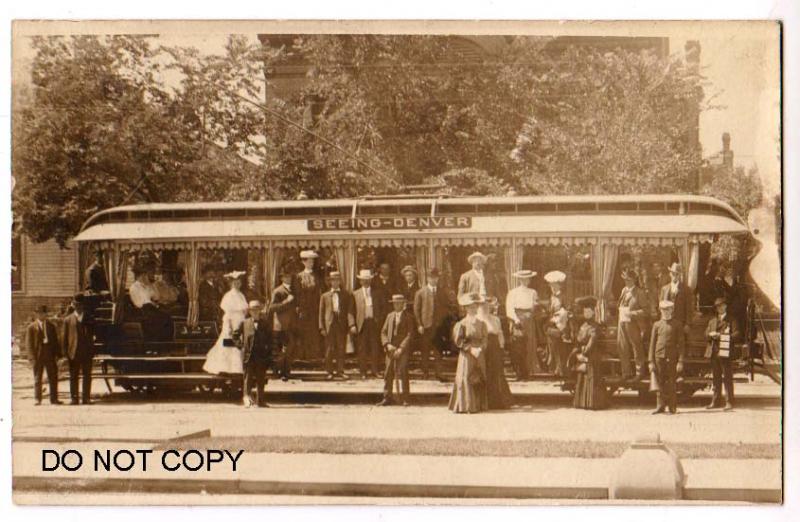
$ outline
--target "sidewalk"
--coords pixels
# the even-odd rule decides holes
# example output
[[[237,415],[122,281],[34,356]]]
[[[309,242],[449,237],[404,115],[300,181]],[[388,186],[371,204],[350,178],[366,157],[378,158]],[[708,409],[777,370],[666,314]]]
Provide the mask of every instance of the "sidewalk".
[[[609,479],[616,465],[616,459],[539,459],[488,457],[428,457],[392,455],[244,454],[239,461],[239,471],[232,472],[229,465],[208,471],[190,472],[184,470],[169,472],[160,467],[160,453],[151,454],[148,471],[113,472],[96,472],[88,465],[75,472],[41,472],[39,454],[43,445],[17,443],[14,463],[14,491],[55,491],[78,488],[82,491],[113,492],[117,491],[227,494],[380,496],[385,497],[561,498],[606,499]],[[686,500],[776,502],[780,500],[781,480],[781,464],[779,460],[714,460],[699,459],[682,461],[687,477],[685,492]],[[88,456],[90,446],[80,445]]]

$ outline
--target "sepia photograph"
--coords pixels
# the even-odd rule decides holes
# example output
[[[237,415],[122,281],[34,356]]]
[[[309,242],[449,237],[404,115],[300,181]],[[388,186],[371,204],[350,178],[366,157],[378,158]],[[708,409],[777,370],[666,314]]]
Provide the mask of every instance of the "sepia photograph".
[[[645,504],[780,505],[784,501],[781,52],[780,21],[273,21],[14,21],[12,25],[11,118],[11,411],[13,501],[19,505],[638,505]]]

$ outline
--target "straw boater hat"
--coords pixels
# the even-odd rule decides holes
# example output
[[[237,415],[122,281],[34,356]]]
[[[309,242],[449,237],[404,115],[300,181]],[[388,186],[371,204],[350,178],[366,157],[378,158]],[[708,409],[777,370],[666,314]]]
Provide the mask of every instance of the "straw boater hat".
[[[589,308],[593,309],[596,307],[598,300],[593,296],[585,296],[579,298],[575,300],[575,304],[582,309]]]
[[[674,262],[668,268],[669,272],[674,273],[682,273],[682,267],[680,263]]]
[[[404,295],[402,294],[393,294],[390,300],[391,303],[405,303],[406,299]]]
[[[315,251],[311,250],[304,250],[300,252],[300,258],[303,259],[315,259],[319,257],[317,253]]]
[[[224,275],[224,278],[227,279],[231,280],[238,279],[245,275],[247,273],[244,271],[240,271],[234,270]]]
[[[479,304],[484,302],[483,296],[477,293],[472,293],[466,294],[461,295],[458,299],[458,304],[461,306],[467,306],[475,304]]]
[[[472,263],[475,258],[479,258],[483,260],[485,262],[487,261],[488,257],[482,253],[478,251],[476,251],[469,255],[467,259],[469,263]]]
[[[411,272],[415,274],[416,276],[417,272],[417,269],[410,265],[407,265],[403,267],[400,272],[401,274],[405,274],[407,272]]]
[[[520,279],[526,279],[531,278],[537,275],[537,272],[530,270],[520,270],[516,272],[514,272],[513,276]]]
[[[668,309],[673,309],[675,304],[671,301],[667,300],[661,300],[659,304],[659,308],[663,310]]]
[[[329,278],[332,279],[341,279],[341,275],[339,271],[331,271],[328,275]]]
[[[545,274],[544,278],[547,283],[563,283],[566,279],[566,274],[560,271],[556,270],[555,271],[551,271]]]
[[[263,307],[262,303],[258,300],[250,300],[248,304],[249,309],[259,309]]]
[[[374,275],[372,273],[370,269],[361,269],[357,275],[356,277],[360,280],[369,280],[373,279]]]

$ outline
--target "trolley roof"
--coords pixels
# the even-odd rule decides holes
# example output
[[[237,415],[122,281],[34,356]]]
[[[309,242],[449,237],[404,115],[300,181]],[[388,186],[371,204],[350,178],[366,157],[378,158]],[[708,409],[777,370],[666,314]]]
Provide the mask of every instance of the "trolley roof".
[[[363,238],[365,242],[400,240],[400,244],[413,244],[433,238],[463,239],[468,244],[480,244],[469,239],[514,237],[585,238],[588,242],[597,237],[699,238],[707,241],[712,235],[748,233],[747,223],[728,204],[711,197],[688,195],[584,195],[572,196],[471,197],[413,196],[370,197],[357,199],[231,202],[159,203],[121,206],[98,212],[86,221],[75,241],[130,243],[156,242],[179,249],[178,243],[199,243],[203,246],[223,246],[239,240],[241,247],[273,239],[285,246],[322,245],[326,241]]]

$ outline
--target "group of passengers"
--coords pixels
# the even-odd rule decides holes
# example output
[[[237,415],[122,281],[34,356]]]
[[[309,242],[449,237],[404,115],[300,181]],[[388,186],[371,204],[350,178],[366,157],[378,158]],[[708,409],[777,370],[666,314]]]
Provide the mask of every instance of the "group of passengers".
[[[509,353],[516,378],[522,382],[546,371],[575,381],[574,407],[600,410],[609,404],[598,342],[602,326],[596,321],[597,299],[589,295],[570,302],[563,289],[567,275],[555,270],[543,275],[550,291],[547,299],[542,300],[530,285],[537,272],[523,269],[513,273],[517,286],[507,292],[502,321],[494,277],[486,271],[487,256],[477,251],[467,257],[471,268],[460,276],[455,294],[439,285],[440,275],[436,267],[427,268],[424,285],[420,285],[415,266],[403,266],[396,281],[389,263],[380,263],[377,275],[367,268],[357,272],[358,288],[352,292],[344,289],[340,272],[333,270],[322,276],[315,265],[319,255],[311,250],[301,251],[302,272],[281,271],[281,284],[274,289],[266,304],[248,298],[243,290],[245,271],[224,273],[225,291],[220,288],[218,266],[204,266],[198,292],[200,320],[220,323],[220,335],[207,354],[204,371],[225,376],[244,375],[244,405],[265,405],[263,391],[269,367],[285,380],[290,379],[293,360],[323,349],[326,379],[347,379],[343,366],[348,352],[356,354],[361,378],[382,376],[384,383],[382,406],[410,403],[409,360],[413,351],[419,351],[424,379],[431,372],[441,380],[441,353],[452,346],[459,354],[449,407],[458,414],[509,408],[514,401],[504,371],[505,352]],[[692,292],[682,281],[682,267],[674,262],[668,269],[668,279],[657,265],[649,277],[626,266],[621,275],[625,283],[618,301],[617,344],[623,379],[630,382],[649,377],[658,393],[657,413],[676,412],[676,382],[683,370],[690,319]],[[129,290],[130,300],[146,331],[156,339],[170,337],[173,306],[182,306],[187,299],[184,285],[165,275],[151,257],[144,256],[133,265],[135,280]],[[714,302],[716,313],[708,324],[706,357],[712,361],[714,397],[709,407],[732,408],[733,386],[731,363],[740,328],[727,312],[727,295],[719,295]],[[36,401],[41,402],[42,372],[47,371],[51,387],[51,401],[56,401],[51,360],[63,351],[48,331],[45,309],[28,329],[27,347],[34,366]],[[67,351],[92,343],[80,338],[87,304],[76,297]],[[100,254],[85,274],[89,294],[108,291]],[[85,358],[79,355],[70,367],[71,399],[78,401],[77,376],[84,367],[83,401],[89,402]],[[654,297],[661,318],[654,322]]]

